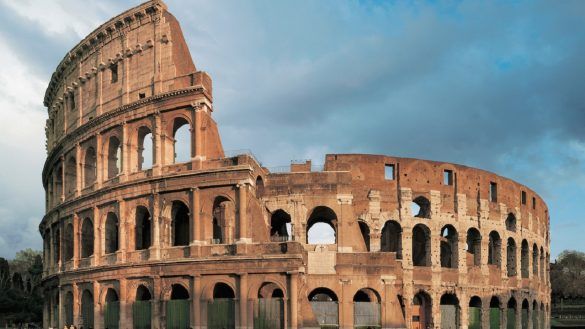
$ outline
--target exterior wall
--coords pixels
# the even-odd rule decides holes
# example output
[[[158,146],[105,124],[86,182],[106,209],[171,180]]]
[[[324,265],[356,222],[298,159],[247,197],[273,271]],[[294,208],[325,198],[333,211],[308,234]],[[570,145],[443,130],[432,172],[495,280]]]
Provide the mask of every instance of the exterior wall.
[[[444,296],[455,297],[461,328],[468,328],[470,300],[479,297],[483,327],[489,327],[490,303],[493,299],[504,313],[510,300],[516,301],[516,323],[520,325],[523,303],[544,310],[548,328],[550,303],[549,259],[550,247],[548,210],[543,200],[529,188],[493,173],[449,163],[375,155],[326,155],[324,170],[312,171],[310,163],[292,164],[289,172],[270,172],[249,154],[225,157],[212,111],[211,78],[194,67],[178,24],[161,1],[151,1],[123,13],[97,29],[71,51],[58,68],[46,93],[45,104],[48,108],[47,135],[48,154],[43,173],[47,210],[39,228],[44,240],[44,288],[47,294],[43,327],[83,326],[92,311],[95,328],[105,328],[106,309],[113,291],[119,302],[119,326],[132,329],[139,288],[151,294],[152,327],[166,328],[168,302],[178,286],[187,291],[190,327],[207,328],[218,284],[233,292],[234,318],[237,328],[254,328],[260,299],[279,289],[282,293],[283,319],[286,328],[317,328],[319,319],[309,298],[326,287],[336,298],[339,328],[354,328],[356,298],[360,293],[379,303],[381,328],[415,328],[420,311],[416,296],[423,292],[429,308],[426,326],[441,329],[441,301]],[[174,163],[176,124],[187,123],[190,133],[190,160]],[[308,244],[308,231],[315,222],[328,222],[335,230],[335,244]],[[491,233],[496,232],[502,243],[491,250],[500,252],[500,264],[491,264],[488,260]],[[471,229],[480,233],[475,256],[468,251],[467,234]],[[401,229],[399,241],[388,239],[384,227],[390,220]],[[508,276],[507,241],[512,239],[516,247],[512,264],[516,272]],[[141,141],[148,131],[152,136],[152,154],[143,155]],[[446,227],[457,234],[450,251],[441,230]],[[416,227],[427,233],[426,248],[418,247],[423,241],[413,234]],[[277,213],[290,222],[287,230],[276,225]],[[413,200],[424,206],[420,217],[411,212]],[[112,82],[110,67],[114,61],[118,66],[118,82]],[[140,167],[141,158],[152,155],[152,167]],[[517,219],[514,231],[505,227],[509,215]],[[522,245],[528,245],[529,257],[522,261]],[[73,111],[69,107],[71,94],[77,103]],[[450,255],[452,267],[441,266]],[[147,235],[150,243],[144,248],[140,247]],[[111,152],[118,140],[121,151]],[[391,178],[385,172],[387,167],[393,167]],[[428,266],[418,266],[419,261],[428,261]],[[445,170],[452,176],[444,182]],[[184,234],[186,241],[175,243]],[[88,296],[93,297],[87,309]]]

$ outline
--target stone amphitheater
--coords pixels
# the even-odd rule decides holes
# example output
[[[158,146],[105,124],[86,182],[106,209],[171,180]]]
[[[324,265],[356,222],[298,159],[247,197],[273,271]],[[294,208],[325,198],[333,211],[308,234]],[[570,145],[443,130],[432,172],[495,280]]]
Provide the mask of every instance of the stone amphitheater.
[[[545,202],[530,188],[490,172],[449,163],[379,155],[329,154],[320,168],[308,161],[292,162],[288,168],[265,168],[250,152],[224,153],[214,114],[211,76],[195,67],[179,24],[162,1],[154,0],[126,11],[97,28],[64,56],[52,77],[43,100],[49,115],[46,126],[47,156],[42,175],[46,196],[46,213],[39,226],[44,242],[44,328],[110,328],[548,328],[550,308],[549,258],[549,215]]]

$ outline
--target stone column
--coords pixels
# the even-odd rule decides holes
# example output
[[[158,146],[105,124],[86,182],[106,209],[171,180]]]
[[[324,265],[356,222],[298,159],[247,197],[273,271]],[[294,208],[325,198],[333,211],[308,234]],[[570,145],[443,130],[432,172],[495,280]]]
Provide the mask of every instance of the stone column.
[[[53,231],[51,226],[49,226],[48,231],[49,244],[48,257],[47,267],[49,271],[49,273],[53,273],[54,271],[54,236]]]
[[[460,317],[461,321],[460,325],[460,329],[466,329],[468,328],[469,320],[469,298],[463,289],[459,292],[458,296],[459,300],[459,311],[461,312]]]
[[[126,256],[126,252],[128,248],[127,243],[129,235],[128,230],[130,226],[127,219],[126,212],[126,201],[123,199],[118,200],[118,201],[119,227],[118,238],[119,246],[118,244],[119,249],[117,253],[117,262],[125,262]]]
[[[163,151],[161,143],[162,139],[161,138],[161,122],[160,113],[155,112],[154,116],[153,129],[153,149],[154,153],[153,160],[153,176],[157,176],[161,174],[162,158],[163,158],[162,153]]]
[[[488,258],[489,252],[489,234],[488,232],[487,236],[482,236],[481,239],[481,259],[480,264],[481,268],[481,272],[486,278],[489,274]]]
[[[200,244],[201,228],[202,222],[201,224],[200,207],[201,209],[200,202],[200,189],[196,187],[191,189],[191,224],[192,222],[191,229],[192,229],[191,236],[191,245],[196,245]]]
[[[66,183],[65,168],[66,163],[65,162],[65,158],[63,155],[60,157],[61,165],[61,191],[57,191],[59,192],[60,200],[59,204],[60,203],[64,202],[65,198]],[[55,186],[56,184],[56,180],[54,180],[55,182]]]
[[[339,310],[339,324],[341,329],[348,329],[353,328],[354,321],[353,312],[353,298],[349,292],[352,282],[350,279],[344,278],[340,279],[341,289],[341,296],[339,304],[340,309]]]
[[[153,238],[152,245],[150,248],[150,259],[153,260],[159,259],[160,255],[160,215],[159,194],[155,192],[152,196],[152,212],[153,234]]]
[[[103,314],[102,310],[103,306],[100,299],[100,285],[98,281],[94,281],[93,284],[93,288],[92,292],[93,296],[94,316],[94,329],[100,329],[102,328],[104,323]]]
[[[72,219],[73,225],[73,269],[77,269],[79,265],[80,241],[80,235],[79,237],[80,231],[80,220],[78,215],[74,214]]]
[[[76,179],[75,196],[77,197],[81,194],[82,186],[82,174],[83,168],[81,159],[82,155],[81,147],[79,143],[77,143],[76,146]]]
[[[120,321],[120,328],[132,328],[133,326],[132,311],[131,306],[132,308],[132,301],[128,300],[127,291],[127,282],[126,278],[119,278],[119,289],[120,311],[119,315]]]
[[[196,274],[193,278],[193,290],[191,294],[192,296],[192,307],[193,321],[194,329],[201,329],[202,324],[201,319],[201,276]]]
[[[81,303],[80,296],[80,291],[78,286],[76,283],[72,283],[73,305],[73,324],[78,326],[76,327],[80,327],[81,323],[80,304]]]
[[[238,189],[238,224],[239,230],[238,243],[250,243],[252,239],[248,238],[247,228],[248,224],[247,213],[247,205],[248,183],[243,182],[237,185]]]
[[[248,278],[248,273],[240,273],[239,276],[239,284],[240,282],[239,289],[239,324],[238,328],[244,329],[248,329],[247,308],[247,304]]]
[[[101,229],[102,221],[101,221],[99,208],[96,205],[93,209],[93,216],[94,232],[93,261],[92,266],[98,266],[101,262],[101,258],[104,253],[101,243],[102,238],[101,233],[103,230]]]
[[[290,320],[290,329],[298,329],[298,276],[299,276],[298,272],[289,272],[289,278],[290,288],[288,296],[289,296],[289,304],[290,312],[289,316]]]
[[[163,301],[161,298],[161,291],[162,287],[161,286],[162,282],[160,277],[156,276],[153,277],[153,281],[152,316],[151,318],[152,320],[151,326],[154,328],[164,328],[164,322],[161,315],[161,306],[163,306]]]
[[[102,135],[99,133],[97,133],[95,139],[96,137],[96,189],[102,188],[101,187],[103,183],[103,156],[102,151],[103,147],[102,142]]]
[[[194,125],[193,123],[194,132],[193,136],[194,138],[193,142],[194,148],[194,160],[204,160],[205,158],[203,147],[202,138],[202,121],[203,113],[207,113],[207,109],[206,105],[202,105],[195,107],[194,112],[195,110],[194,117]]]
[[[460,276],[461,274],[465,275],[468,271],[467,270],[467,255],[466,246],[467,240],[466,238],[467,232],[459,232],[458,234],[458,238],[457,255],[458,267],[459,272]]]
[[[441,329],[441,312],[440,301],[441,297],[440,293],[434,293],[431,295],[432,301],[432,316],[433,328],[437,329]]]
[[[121,173],[122,174],[121,181],[126,181],[131,170],[130,165],[131,143],[129,136],[128,128],[128,124],[124,121],[122,124],[122,150],[121,155],[122,159],[121,160],[122,164]]]
[[[482,301],[481,314],[481,324],[482,328],[490,328],[490,298],[488,297],[489,298],[484,298]]]
[[[381,232],[377,230],[370,234],[370,251],[373,252],[379,252],[381,249]]]

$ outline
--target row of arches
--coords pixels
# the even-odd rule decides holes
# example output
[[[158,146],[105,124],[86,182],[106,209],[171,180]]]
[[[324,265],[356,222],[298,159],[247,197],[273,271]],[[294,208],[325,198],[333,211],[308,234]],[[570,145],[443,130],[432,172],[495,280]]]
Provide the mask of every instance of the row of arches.
[[[74,257],[74,250],[78,247],[80,258],[87,258],[95,254],[96,233],[102,231],[95,229],[94,219],[88,216],[80,219],[80,231],[78,236],[79,242],[76,241],[73,223],[66,223],[62,237],[59,229],[55,230],[51,237],[54,244],[54,260],[56,264],[59,260],[68,261]],[[139,204],[133,211],[132,219],[128,226],[131,230],[127,232],[128,246],[131,250],[143,250],[148,249],[153,245],[154,237],[154,220],[148,207]],[[213,229],[212,242],[217,244],[226,243],[233,240],[236,214],[235,203],[226,197],[221,196],[214,199],[213,208],[212,224]],[[191,210],[183,201],[176,200],[171,202],[169,214],[169,224],[168,236],[162,240],[168,240],[168,246],[188,246],[191,240]],[[115,212],[107,212],[103,224],[103,232],[100,238],[104,254],[111,254],[120,250],[122,240],[120,227],[122,223]],[[61,248],[61,238],[63,242],[63,248]],[[62,249],[62,259],[59,251]]]
[[[128,171],[135,172],[150,169],[156,161],[152,123],[134,126],[130,134],[130,139],[125,146],[123,139],[123,127],[114,128],[105,133],[102,144],[98,146],[96,139],[82,143],[78,160],[76,152],[72,152],[63,159],[49,175],[47,187],[47,198],[50,205],[56,205],[63,198],[74,196],[79,184],[82,189],[90,187],[101,177],[105,180],[110,180],[121,174],[125,167],[124,163],[128,162]],[[185,117],[179,116],[172,120],[172,124],[168,128],[168,132],[162,142],[168,144],[165,163],[179,163],[191,161],[192,151],[191,122]],[[125,147],[129,147],[129,151],[125,151]],[[102,176],[97,175],[99,170]]]
[[[151,328],[160,320],[166,323],[166,328],[175,329],[191,328],[191,315],[193,298],[186,286],[180,283],[170,285],[170,292],[167,297],[161,296],[160,300],[155,300],[151,291],[146,285],[140,284],[135,291],[135,297],[131,303],[131,315],[133,328],[142,329]],[[120,299],[117,291],[113,288],[108,288],[101,306],[102,318],[95,318],[95,311],[100,309],[95,300],[91,289],[84,289],[81,293],[81,301],[80,314],[74,314],[74,300],[72,291],[65,292],[65,299],[62,305],[64,314],[63,325],[69,327],[79,320],[84,328],[92,328],[96,326],[96,321],[104,322],[100,327],[112,329],[120,328],[121,320]],[[273,282],[264,282],[257,291],[256,300],[254,304],[254,327],[262,329],[277,329],[285,327],[285,294],[281,286]],[[238,301],[233,286],[223,282],[218,282],[213,285],[212,293],[206,302],[205,320],[208,328],[236,329],[236,309]],[[157,317],[153,308],[158,301],[163,301]],[[52,311],[57,314],[58,308]],[[57,298],[55,306],[59,304]]]

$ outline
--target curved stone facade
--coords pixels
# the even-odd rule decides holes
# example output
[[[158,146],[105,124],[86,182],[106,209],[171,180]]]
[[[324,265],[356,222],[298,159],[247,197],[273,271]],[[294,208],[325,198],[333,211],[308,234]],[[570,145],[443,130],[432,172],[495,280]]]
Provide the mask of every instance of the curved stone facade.
[[[489,172],[448,163],[375,155],[327,155],[323,168],[312,167],[310,162],[291,164],[290,168],[265,168],[250,154],[225,154],[213,117],[211,77],[194,66],[178,23],[161,1],[151,1],[127,11],[99,27],[67,54],[54,73],[44,100],[49,112],[46,129],[48,154],[43,173],[47,211],[39,227],[44,240],[44,327],[143,328],[317,328],[326,324],[333,328],[460,328],[517,327],[548,328],[550,300],[549,265],[549,216],[545,202],[528,187]],[[178,156],[181,150],[187,150],[187,157]],[[186,140],[177,136],[186,131]]]

